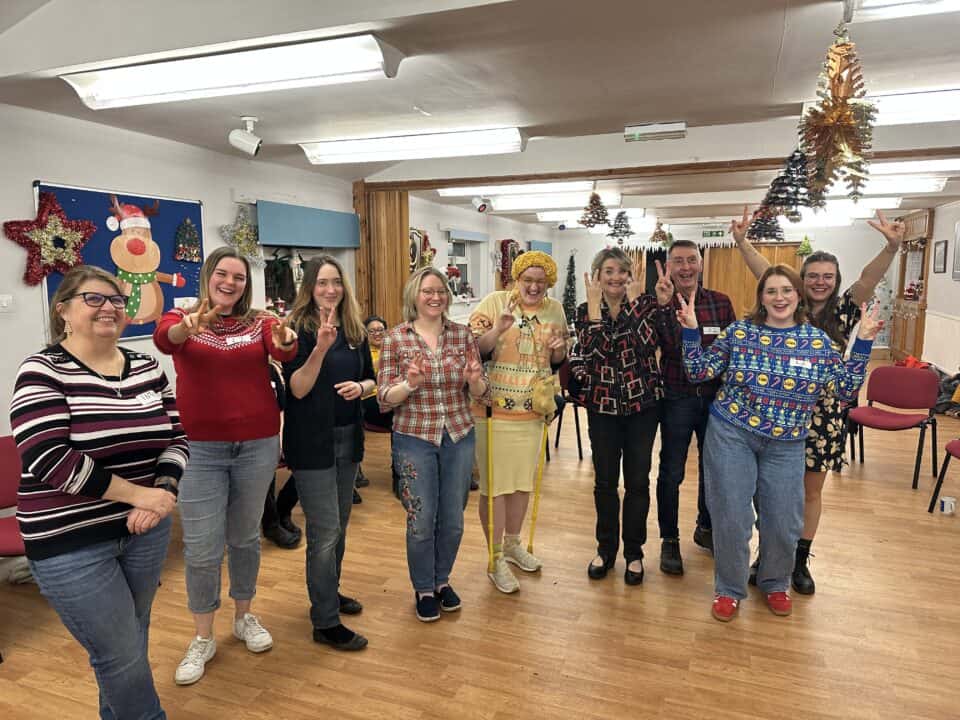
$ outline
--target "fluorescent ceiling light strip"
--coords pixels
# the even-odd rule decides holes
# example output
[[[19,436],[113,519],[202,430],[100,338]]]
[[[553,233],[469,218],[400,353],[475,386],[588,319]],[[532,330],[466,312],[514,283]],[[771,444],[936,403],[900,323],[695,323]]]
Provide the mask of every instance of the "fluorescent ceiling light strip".
[[[904,2],[892,2],[888,0],[861,0],[854,14],[853,22],[865,22],[935,14],[958,12],[960,8],[960,0],[916,0]]]
[[[949,89],[933,91],[875,96],[866,98],[876,104],[877,108],[876,126],[884,126],[905,124],[946,122],[960,119],[960,89]]]
[[[583,213],[583,207],[574,209],[546,211],[537,213],[539,222],[575,222]],[[645,210],[641,208],[632,208],[625,211],[631,222],[645,218]],[[614,217],[620,210],[614,211]]]
[[[581,193],[548,193],[542,194],[497,196],[492,199],[493,208],[495,212],[518,212],[525,211],[534,212],[543,209],[583,208],[589,201],[591,192]],[[611,212],[620,205],[621,194],[613,191],[600,191],[599,194],[603,202]]]
[[[300,143],[309,161],[314,164],[334,164],[482,155],[522,152],[526,139],[517,128],[492,129],[376,138],[349,139]]]
[[[871,176],[882,175],[891,175],[928,172],[929,173],[960,173],[960,157],[957,158],[950,158],[926,160],[883,162],[875,162],[870,164],[869,169]]]
[[[572,181],[568,182],[498,185],[471,187],[461,187],[443,188],[436,190],[441,197],[463,197],[482,196],[486,197],[496,195],[545,193],[560,192],[591,192],[594,187],[593,181]]]
[[[403,54],[370,34],[261,48],[61,75],[74,89],[85,104],[94,110],[203,98],[225,96],[366,80],[383,77],[394,77]]]
[[[671,207],[681,207],[703,205],[739,205],[760,203],[766,195],[767,188],[757,189],[695,193],[685,193],[665,195],[624,195],[623,204],[628,207],[664,208]]]
[[[888,176],[889,177],[871,178],[865,182],[861,191],[863,195],[872,196],[876,195],[893,196],[927,193],[937,193],[942,191],[946,183],[946,178],[907,176],[900,177]],[[841,179],[828,188],[828,197],[841,197],[847,194],[846,183]]]

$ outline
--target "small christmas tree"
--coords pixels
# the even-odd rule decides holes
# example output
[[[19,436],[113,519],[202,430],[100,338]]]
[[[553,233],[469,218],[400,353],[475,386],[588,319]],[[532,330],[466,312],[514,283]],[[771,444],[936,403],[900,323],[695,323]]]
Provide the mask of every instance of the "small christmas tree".
[[[796,252],[796,255],[802,258],[804,258],[812,253],[813,251],[809,237],[805,235],[801,243]]]
[[[571,253],[568,261],[566,277],[562,303],[565,315],[568,323],[572,323],[576,317],[577,305],[576,272],[574,253]]]
[[[785,240],[782,228],[779,223],[775,211],[768,207],[762,206],[757,212],[747,231],[747,238],[751,240],[774,240],[780,242]]]
[[[612,231],[606,236],[617,239],[618,245],[622,246],[625,239],[635,234],[631,229],[626,211],[621,211],[617,214],[612,227]]]
[[[605,225],[609,224],[609,214],[598,193],[594,192],[591,195],[588,203],[579,221],[581,225],[588,228],[598,225]]]
[[[784,215],[792,222],[799,222],[801,218],[799,207],[809,207],[810,203],[809,197],[807,160],[805,154],[799,150],[795,150],[787,159],[783,172],[772,181],[762,205],[768,208],[776,215]]]
[[[199,233],[197,228],[189,217],[183,220],[175,232],[175,248],[174,257],[177,261],[197,263],[201,262],[201,245]]]

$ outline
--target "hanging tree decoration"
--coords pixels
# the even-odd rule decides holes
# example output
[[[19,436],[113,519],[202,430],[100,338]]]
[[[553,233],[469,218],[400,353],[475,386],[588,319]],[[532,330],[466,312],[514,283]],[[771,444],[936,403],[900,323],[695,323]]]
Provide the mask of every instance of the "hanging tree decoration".
[[[656,223],[656,227],[649,240],[649,242],[665,249],[668,249],[673,242],[673,238],[672,233],[665,231],[662,226],[662,222],[658,220]]]
[[[800,207],[810,207],[808,176],[808,167],[806,155],[801,150],[795,150],[786,160],[783,172],[773,180],[761,205],[777,215],[783,215],[792,222],[799,222],[801,218]]]
[[[597,225],[609,225],[609,214],[598,193],[593,192],[590,197],[589,201],[579,221],[581,225],[587,228],[593,227]]]
[[[175,232],[174,240],[175,244],[174,259],[183,262],[200,263],[202,259],[201,254],[201,242],[198,230],[189,217],[187,217],[180,223]]]
[[[220,226],[219,230],[226,243],[234,247],[255,267],[262,267],[266,264],[262,252],[262,248],[259,243],[257,227],[250,222],[248,210],[245,205],[240,205],[237,216],[233,224]]]
[[[606,237],[616,238],[619,246],[623,246],[624,240],[635,234],[632,230],[629,223],[629,219],[626,211],[619,211],[616,216],[611,231]]]
[[[777,209],[767,206],[762,206],[754,213],[753,218],[747,231],[746,237],[751,240],[771,240],[779,242],[783,242],[785,238],[782,228],[777,218]]]
[[[876,114],[876,106],[865,99],[865,89],[860,62],[857,56],[855,44],[850,41],[846,26],[842,23],[833,31],[837,39],[829,49],[818,83],[819,103],[806,112],[799,125],[801,147],[808,157],[810,201],[812,207],[824,207],[827,187],[844,176],[850,199],[860,199],[863,183],[868,177],[867,165],[871,156],[873,125]]]

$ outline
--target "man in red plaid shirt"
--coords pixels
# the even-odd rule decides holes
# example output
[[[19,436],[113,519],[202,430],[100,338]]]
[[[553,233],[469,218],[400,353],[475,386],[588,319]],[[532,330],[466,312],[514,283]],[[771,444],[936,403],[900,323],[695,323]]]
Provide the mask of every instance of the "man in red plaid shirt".
[[[662,572],[674,575],[684,574],[679,545],[678,510],[680,485],[683,479],[691,436],[696,433],[699,459],[698,506],[697,525],[693,537],[696,544],[712,551],[712,526],[704,495],[702,450],[711,403],[720,384],[720,379],[707,383],[693,384],[688,381],[682,361],[681,329],[674,313],[660,314],[661,372],[664,388],[661,416],[661,447],[657,485],[658,518],[662,542],[660,568]],[[696,314],[702,333],[702,347],[708,347],[726,326],[736,319],[731,301],[725,294],[704,288],[698,284],[703,264],[698,247],[693,241],[678,240],[668,250],[667,268],[676,291],[688,299],[695,291]],[[679,300],[674,295],[673,302],[674,309],[679,309]]]

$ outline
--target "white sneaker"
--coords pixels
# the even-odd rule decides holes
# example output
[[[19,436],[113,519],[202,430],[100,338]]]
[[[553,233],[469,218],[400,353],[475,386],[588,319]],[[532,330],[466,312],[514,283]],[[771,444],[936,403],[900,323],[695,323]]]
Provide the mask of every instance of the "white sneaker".
[[[536,572],[540,570],[542,566],[542,562],[535,556],[527,551],[518,540],[511,541],[505,540],[503,547],[503,556],[505,561],[514,565],[526,572]]]
[[[494,572],[488,572],[488,576],[499,591],[509,594],[519,591],[519,583],[504,559],[501,557],[495,561]]]
[[[175,674],[175,684],[180,685],[190,685],[201,679],[204,673],[206,662],[213,658],[216,652],[216,642],[213,637],[206,639],[196,636],[190,643],[185,656],[176,669]]]
[[[244,641],[248,650],[254,653],[265,652],[273,647],[273,639],[271,635],[260,623],[259,619],[251,613],[245,613],[243,617],[234,621],[233,633],[236,638]]]

